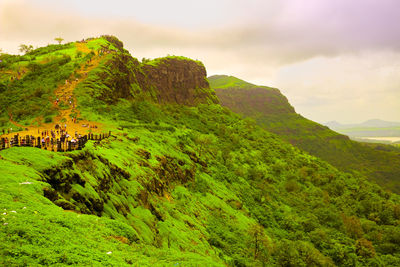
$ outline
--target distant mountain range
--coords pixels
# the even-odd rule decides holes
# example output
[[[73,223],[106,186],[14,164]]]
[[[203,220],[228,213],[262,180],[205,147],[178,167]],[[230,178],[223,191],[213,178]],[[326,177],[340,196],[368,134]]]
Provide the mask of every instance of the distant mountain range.
[[[348,135],[352,137],[375,137],[390,136],[388,137],[395,136],[400,136],[400,122],[394,122],[386,121],[378,119],[373,119],[357,124],[342,124],[335,121],[331,121],[323,124],[336,131],[340,133]]]
[[[332,129],[343,129],[352,128],[371,127],[381,128],[390,127],[396,127],[400,126],[400,122],[394,122],[386,121],[378,119],[371,119],[364,122],[357,124],[342,124],[336,121],[331,121],[323,124],[325,125]]]

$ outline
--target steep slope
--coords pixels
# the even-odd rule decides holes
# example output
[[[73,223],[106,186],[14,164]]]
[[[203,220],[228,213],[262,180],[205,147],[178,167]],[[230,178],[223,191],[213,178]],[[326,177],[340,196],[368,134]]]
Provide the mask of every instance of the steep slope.
[[[68,122],[70,131],[83,132],[88,130],[80,126],[90,124],[100,128],[101,124],[87,121],[82,118],[78,109],[74,90],[76,86],[86,79],[87,73],[96,68],[104,59],[104,55],[100,55],[96,48],[98,40],[90,40],[84,43],[71,43],[63,45],[51,45],[37,49],[24,56],[1,55],[2,63],[0,67],[0,83],[3,88],[3,96],[0,101],[0,129],[6,130],[12,128],[17,129],[22,136],[35,134],[46,129],[53,129],[56,124],[60,125]],[[73,124],[69,123],[74,118],[79,120],[80,124]],[[14,134],[12,132],[8,137]]]
[[[217,103],[217,98],[215,97],[215,93],[210,90],[204,65],[200,62],[191,60],[184,57],[168,56],[170,57],[160,58],[151,61],[147,61],[142,64],[142,68],[148,79],[151,87],[152,87],[158,92],[157,99],[159,103],[175,103],[189,105],[193,105],[210,102],[211,103]]]
[[[142,114],[128,106],[112,108],[105,116],[130,120],[118,122],[116,126],[125,130],[113,129],[114,137],[95,143],[89,142],[84,150],[71,153],[57,154],[32,148],[14,148],[0,152],[1,192],[0,203],[4,211],[0,233],[0,263],[4,265],[66,264],[85,265],[122,265],[135,264],[143,266],[168,264],[218,266],[255,266],[264,264],[283,266],[318,265],[322,266],[367,264],[396,265],[400,263],[399,239],[400,199],[359,177],[341,173],[331,166],[292,147],[248,121],[243,120],[217,105],[191,107],[147,105]]]
[[[37,49],[23,56],[17,56],[4,54],[0,56],[0,92],[5,96],[0,99],[0,129],[15,128],[19,130],[24,127],[43,125],[51,128],[50,121],[54,124],[69,120],[73,117],[84,120],[80,113],[86,109],[97,108],[118,102],[121,98],[130,100],[139,99],[159,103],[172,103],[190,105],[196,105],[202,103],[218,103],[214,90],[210,89],[206,76],[206,70],[202,63],[188,58],[172,56],[150,60],[141,63],[124,49],[122,42],[113,36],[103,36],[99,38],[91,38],[79,42],[62,45],[51,45]]]
[[[99,63],[74,90],[81,115],[106,125],[113,133],[111,137],[100,141],[89,141],[83,150],[63,153],[58,153],[27,147],[16,147],[0,151],[0,265],[9,266],[64,265],[87,266],[297,266],[352,266],[357,265],[400,266],[400,199],[398,195],[389,193],[360,176],[342,173],[330,165],[301,151],[251,122],[214,103],[213,91],[206,86],[204,71],[201,78],[194,75],[186,82],[180,73],[168,69],[197,74],[198,68],[187,59],[167,60],[170,66],[160,66],[172,83],[165,85],[144,70],[146,66],[129,56],[115,37],[93,39],[93,47],[101,43],[115,48],[102,48],[101,53],[107,51],[105,60]],[[206,94],[184,94],[190,98],[180,101],[182,92],[199,92],[198,88]],[[163,98],[159,90],[168,90],[168,94]],[[193,70],[179,67],[187,63]]]
[[[85,81],[76,88],[77,97],[81,109],[92,107],[97,108],[105,104],[112,104],[117,102],[121,98],[131,100],[144,100],[159,103],[170,103],[190,105],[194,105],[202,103],[217,103],[217,99],[214,92],[210,88],[207,80],[205,67],[199,62],[183,57],[176,57],[172,56],[141,62],[131,56],[127,50],[123,49],[121,41],[109,36],[107,40],[119,48],[113,49],[104,62],[102,62],[98,68],[91,72]]]
[[[216,75],[208,78],[211,86],[217,93],[218,98],[223,101],[221,104],[228,107],[234,111],[245,115],[254,117],[259,116],[261,117],[266,115],[272,117],[281,115],[294,114],[295,112],[294,108],[290,105],[286,97],[280,93],[278,89],[265,86],[256,86],[231,76]]]
[[[364,175],[388,189],[400,194],[400,150],[394,148],[390,146],[380,145],[370,145],[357,142],[350,140],[347,136],[339,134],[331,130],[327,127],[309,120],[296,113],[286,98],[276,89],[263,86],[250,85],[243,81],[246,85],[242,87],[241,84],[230,87],[233,78],[229,76],[219,75],[208,78],[211,86],[215,91],[222,105],[227,107],[236,112],[253,119],[264,128],[277,134],[292,144],[309,153],[325,160],[343,171],[352,172],[358,172]]]

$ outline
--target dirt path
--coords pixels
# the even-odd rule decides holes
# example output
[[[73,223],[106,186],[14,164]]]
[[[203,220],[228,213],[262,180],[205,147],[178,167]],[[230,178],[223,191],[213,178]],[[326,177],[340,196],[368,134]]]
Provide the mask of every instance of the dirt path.
[[[59,111],[60,115],[55,118],[55,122],[60,122],[67,121],[71,119],[71,114],[75,113],[79,119],[80,111],[76,109],[77,103],[76,99],[74,95],[74,90],[79,83],[86,79],[87,75],[90,71],[98,66],[103,57],[96,55],[90,61],[83,65],[76,73],[82,78],[76,79],[70,78],[66,80],[64,84],[57,88],[55,92],[56,97],[59,101],[59,104],[54,103],[54,105]],[[92,51],[83,43],[76,43],[77,50],[87,54]],[[68,106],[67,110],[59,107],[60,102],[64,104],[64,106]],[[91,123],[98,126],[98,123]]]
[[[94,133],[98,133],[102,132],[103,126],[101,123],[78,119],[74,124],[72,116],[75,115],[75,117],[80,118],[80,112],[77,108],[77,101],[74,94],[74,90],[78,84],[86,79],[87,75],[92,69],[96,68],[104,57],[105,56],[100,56],[96,53],[92,60],[83,64],[79,70],[77,71],[79,79],[71,77],[55,90],[55,98],[59,100],[52,105],[58,110],[59,115],[54,118],[52,123],[41,123],[43,118],[37,118],[34,120],[39,122],[39,126],[27,126],[21,125],[14,121],[13,121],[11,112],[9,115],[10,117],[10,122],[16,126],[16,128],[21,128],[26,129],[18,132],[20,136],[32,135],[36,136],[40,135],[42,131],[55,129],[56,124],[63,126],[67,125],[67,130],[70,134],[74,134],[76,132],[82,135],[86,134],[90,132]],[[85,43],[77,43],[76,45],[78,50],[85,54],[89,54],[92,50],[89,49]],[[12,133],[1,135],[1,137],[11,137],[15,135],[15,128]]]

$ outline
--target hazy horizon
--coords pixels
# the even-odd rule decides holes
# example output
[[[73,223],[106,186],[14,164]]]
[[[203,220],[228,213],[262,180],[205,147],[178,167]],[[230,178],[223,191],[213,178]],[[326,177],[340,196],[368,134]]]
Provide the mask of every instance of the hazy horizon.
[[[270,1],[253,0],[219,1],[149,1],[137,3],[122,0],[108,1],[96,1],[4,0],[0,2],[0,48],[9,53],[17,53],[21,43],[42,46],[54,42],[54,38],[60,36],[67,42],[104,34],[112,34],[121,39],[134,58],[152,58],[168,55],[181,55],[201,60],[205,65],[209,75],[220,74],[232,75],[252,83],[279,88],[299,114],[321,123],[335,120],[341,123],[354,123],[376,118],[388,121],[399,121],[400,115],[400,62],[400,28],[395,26],[400,15],[400,2],[392,0],[324,1],[311,0],[306,2],[298,0]]]

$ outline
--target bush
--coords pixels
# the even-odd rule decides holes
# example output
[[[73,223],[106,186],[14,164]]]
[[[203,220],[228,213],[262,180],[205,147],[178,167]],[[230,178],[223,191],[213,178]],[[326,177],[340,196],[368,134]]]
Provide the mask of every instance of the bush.
[[[47,117],[45,117],[44,121],[45,123],[49,123],[53,122],[53,118],[49,116]]]
[[[357,255],[365,258],[369,258],[374,257],[376,253],[371,241],[368,240],[364,238],[361,238],[357,240],[355,246]]]
[[[0,82],[0,93],[2,93],[6,91],[7,90],[7,86],[5,82]]]
[[[300,188],[298,184],[294,179],[292,179],[288,180],[285,184],[285,190],[290,193],[291,192],[295,192],[299,190]]]

